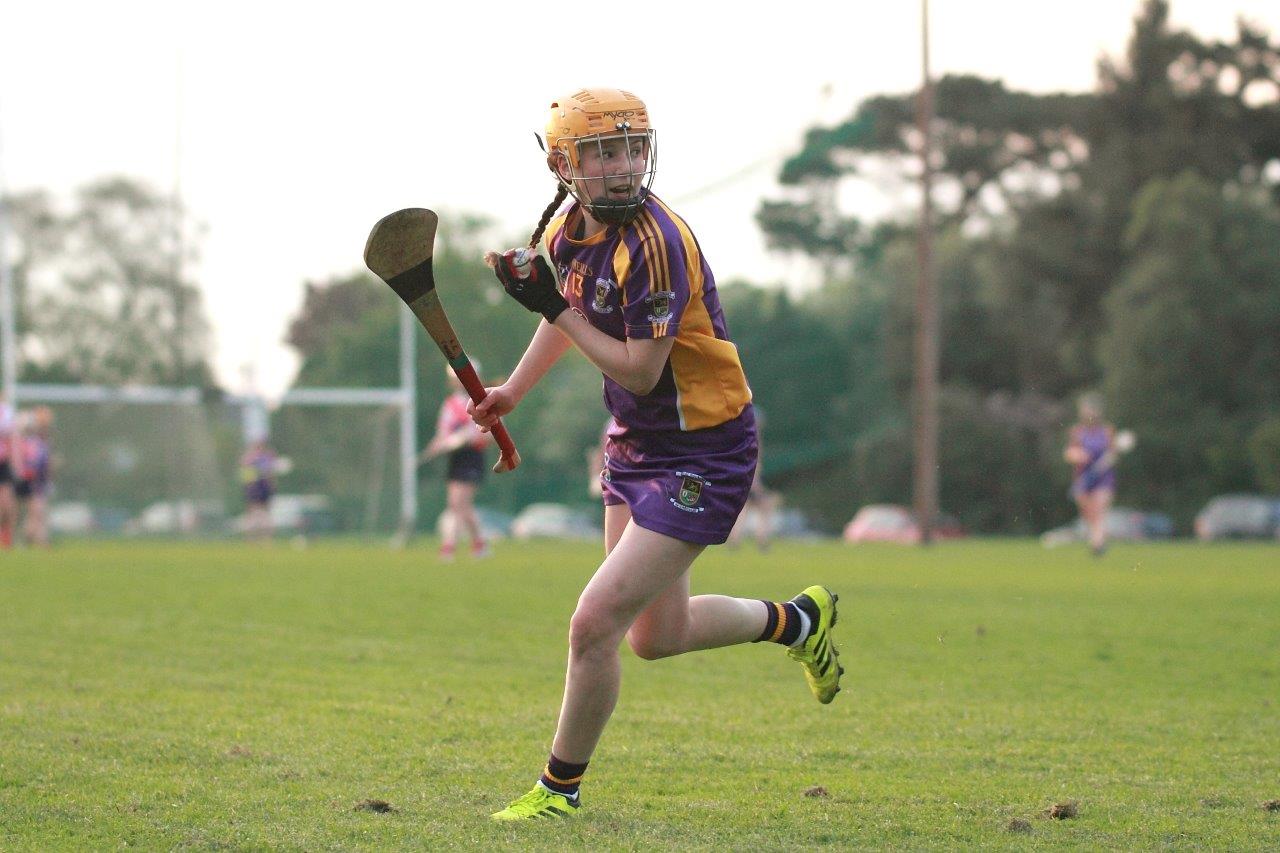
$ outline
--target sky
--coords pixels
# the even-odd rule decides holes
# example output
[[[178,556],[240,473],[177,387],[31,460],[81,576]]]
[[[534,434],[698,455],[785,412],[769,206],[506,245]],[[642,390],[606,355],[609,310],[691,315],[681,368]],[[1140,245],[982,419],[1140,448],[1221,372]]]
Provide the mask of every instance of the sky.
[[[659,169],[654,189],[691,224],[716,275],[803,289],[811,273],[804,265],[767,254],[753,216],[761,198],[785,196],[773,178],[813,124],[840,121],[868,95],[907,92],[920,84],[920,4],[793,0],[778,7],[650,0],[644,4],[488,2],[129,2],[0,0],[0,178],[12,193],[43,187],[66,199],[76,187],[105,176],[126,175],[179,195],[201,229],[199,262],[188,273],[199,281],[215,335],[214,371],[227,389],[277,395],[290,385],[298,361],[282,338],[301,305],[304,283],[357,271],[369,227],[385,213],[411,206],[488,215],[513,245],[526,238],[556,188],[534,139],[553,97],[587,86],[615,86],[643,97],[658,133]],[[1122,54],[1139,0],[1081,0],[1067,5],[1010,0],[932,0],[932,72],[980,74],[1030,92],[1091,89],[1099,56]],[[1280,4],[1273,0],[1172,0],[1172,22],[1205,37],[1231,37],[1239,14],[1280,33]],[[887,200],[853,197],[876,214],[893,212]]]

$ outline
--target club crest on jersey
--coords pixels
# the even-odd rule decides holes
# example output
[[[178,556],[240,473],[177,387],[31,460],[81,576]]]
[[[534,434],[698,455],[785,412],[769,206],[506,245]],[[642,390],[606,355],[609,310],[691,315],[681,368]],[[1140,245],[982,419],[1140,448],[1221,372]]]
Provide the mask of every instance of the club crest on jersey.
[[[606,278],[596,278],[592,306],[594,311],[601,314],[606,314],[610,313],[614,310],[614,306],[608,303],[608,299],[611,292],[617,285],[611,280]]]
[[[656,323],[662,323],[670,320],[672,315],[672,307],[671,303],[672,293],[668,292],[653,293],[646,297],[646,301],[649,305],[649,312],[648,321]]]
[[[677,471],[676,475],[682,478],[676,496],[668,499],[674,507],[687,512],[703,512],[706,508],[699,505],[705,488],[708,484],[707,480],[699,475],[687,472]]]

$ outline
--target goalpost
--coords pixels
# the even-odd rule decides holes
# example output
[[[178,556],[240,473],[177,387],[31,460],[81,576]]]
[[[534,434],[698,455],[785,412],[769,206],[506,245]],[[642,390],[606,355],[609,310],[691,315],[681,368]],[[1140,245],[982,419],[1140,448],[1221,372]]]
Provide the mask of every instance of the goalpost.
[[[343,387],[301,387],[289,389],[280,399],[277,406],[391,408],[399,413],[400,509],[396,541],[405,544],[415,531],[418,517],[416,397],[416,320],[407,307],[399,306],[400,386],[375,388]],[[143,385],[122,387],[88,384],[21,383],[16,381],[17,358],[11,284],[3,251],[4,233],[3,210],[0,206],[0,369],[5,397],[14,407],[33,403],[116,404],[178,408],[197,412],[204,403],[200,388]],[[223,397],[224,403],[240,406],[242,431],[246,437],[263,426],[266,404],[260,396],[240,394]]]
[[[26,403],[61,403],[163,405],[195,408],[202,405],[200,389],[195,387],[137,386],[118,387],[82,384],[42,384],[18,382],[16,323],[12,275],[7,256],[9,232],[5,175],[3,171],[3,149],[0,145],[0,392],[13,407]],[[398,408],[400,416],[400,513],[397,541],[404,544],[415,530],[418,514],[418,500],[416,470],[416,321],[411,311],[397,300],[399,307],[400,387],[370,388],[293,388],[283,395],[279,406],[369,406]],[[228,402],[243,404],[244,418],[253,417],[248,413],[255,407],[264,408],[261,401],[242,396],[229,398]]]

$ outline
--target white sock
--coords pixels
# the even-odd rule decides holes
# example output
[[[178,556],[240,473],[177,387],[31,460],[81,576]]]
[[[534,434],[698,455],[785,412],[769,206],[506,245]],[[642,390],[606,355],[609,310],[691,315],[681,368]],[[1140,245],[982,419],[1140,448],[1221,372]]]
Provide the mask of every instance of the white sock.
[[[811,622],[810,618],[806,612],[797,605],[796,610],[799,615],[800,621],[800,630],[797,639],[789,647],[794,648],[801,646],[807,640],[810,635],[811,627]]]
[[[567,795],[553,790],[548,787],[539,779],[536,783],[536,785],[551,793],[566,797],[568,799],[572,802],[578,802],[580,791],[576,792],[572,795]]]

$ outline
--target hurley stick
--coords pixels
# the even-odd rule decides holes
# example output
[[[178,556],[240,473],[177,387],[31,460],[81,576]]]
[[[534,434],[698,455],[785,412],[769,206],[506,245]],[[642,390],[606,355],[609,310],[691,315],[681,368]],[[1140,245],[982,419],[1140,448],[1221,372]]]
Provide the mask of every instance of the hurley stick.
[[[485,398],[486,392],[452,327],[436,292],[432,269],[433,245],[438,219],[434,212],[426,209],[411,208],[395,212],[378,221],[370,233],[364,252],[364,260],[369,269],[390,286],[411,310],[437,345],[473,401],[478,404]],[[520,457],[504,425],[499,420],[491,430],[500,448],[501,457],[492,469],[496,472],[509,471],[520,465]]]

